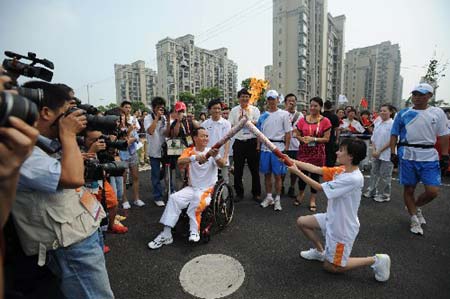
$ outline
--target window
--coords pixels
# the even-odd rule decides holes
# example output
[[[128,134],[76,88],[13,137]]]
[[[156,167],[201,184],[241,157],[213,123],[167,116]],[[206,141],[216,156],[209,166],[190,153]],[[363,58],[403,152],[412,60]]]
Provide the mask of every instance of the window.
[[[279,62],[278,65],[280,67],[282,67],[282,62]]]
[[[279,54],[279,57],[281,57],[282,53],[280,50],[278,54]]]

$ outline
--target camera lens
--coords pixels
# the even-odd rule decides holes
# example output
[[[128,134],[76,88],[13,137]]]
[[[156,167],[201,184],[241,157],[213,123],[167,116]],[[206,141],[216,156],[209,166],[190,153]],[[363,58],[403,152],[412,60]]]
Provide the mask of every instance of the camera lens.
[[[37,106],[26,98],[22,96],[13,94],[6,92],[0,92],[0,126],[9,126],[8,117],[13,116],[18,117],[30,125],[34,124],[38,117],[38,111]]]
[[[88,127],[98,129],[96,130],[105,131],[113,131],[117,128],[120,117],[113,115],[102,116],[92,115],[88,115],[90,114],[86,115],[86,116],[88,124]]]

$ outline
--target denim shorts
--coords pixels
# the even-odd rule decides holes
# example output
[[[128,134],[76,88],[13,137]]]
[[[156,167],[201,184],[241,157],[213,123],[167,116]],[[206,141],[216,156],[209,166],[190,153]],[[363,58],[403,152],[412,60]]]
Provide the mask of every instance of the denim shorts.
[[[399,166],[400,184],[408,186],[414,186],[421,181],[424,185],[431,186],[441,186],[441,173],[439,163],[439,161],[417,161],[401,159],[399,161]]]

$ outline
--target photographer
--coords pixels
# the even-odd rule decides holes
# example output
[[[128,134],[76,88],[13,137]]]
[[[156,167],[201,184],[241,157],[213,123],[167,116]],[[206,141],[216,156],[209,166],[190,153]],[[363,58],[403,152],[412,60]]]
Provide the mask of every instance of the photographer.
[[[175,169],[176,175],[175,177],[180,181],[182,177],[181,173],[178,167],[176,167],[178,158],[184,149],[193,145],[192,134],[193,130],[200,127],[198,123],[195,120],[187,118],[187,109],[185,103],[181,101],[175,103],[174,111],[175,109],[174,119],[170,126],[169,136],[168,147],[175,149],[176,155],[170,155],[170,159],[171,169]],[[176,190],[180,189],[181,186],[177,186]]]
[[[105,265],[105,261],[102,249],[102,238],[98,230],[100,222],[105,214],[101,206],[92,194],[81,188],[84,183],[84,170],[83,159],[76,141],[76,135],[86,127],[87,121],[83,110],[76,110],[70,114],[66,113],[71,97],[56,85],[40,81],[27,82],[24,87],[43,90],[43,98],[39,106],[39,116],[37,127],[44,140],[54,144],[59,142],[61,150],[55,155],[47,152],[36,146],[31,156],[26,160],[21,169],[16,200],[12,213],[18,236],[24,253],[41,266],[46,264],[60,280],[60,289],[66,298],[113,298]]]
[[[139,162],[138,160],[137,149],[139,138],[138,134],[131,124],[127,123],[130,118],[131,108],[131,102],[127,101],[123,101],[121,104],[122,115],[121,130],[125,136],[124,139],[127,140],[129,146],[127,150],[121,150],[119,153],[121,160],[128,163],[130,171],[132,181],[133,201],[134,205],[141,207],[145,205],[143,201],[139,199],[139,179],[138,166]],[[123,198],[123,203],[122,205],[124,209],[130,209],[131,207],[129,202],[127,198],[127,194],[124,187]],[[127,180],[126,173],[124,177],[124,182],[128,181]]]
[[[0,127],[0,205],[0,227],[2,230],[0,233],[0,298],[3,298],[3,254],[5,249],[3,235],[3,229],[14,201],[17,183],[19,176],[19,171],[20,167],[24,161],[31,153],[38,135],[38,131],[17,117],[8,117],[10,127]],[[9,82],[11,79],[7,76],[0,76],[0,94],[4,89],[4,83]],[[0,66],[0,74],[2,70]]]
[[[99,190],[95,194],[101,203],[102,197],[102,189],[106,190],[105,191],[105,202],[108,213],[108,231],[112,233],[122,234],[127,232],[128,228],[119,223],[115,223],[117,212],[118,204],[118,200],[116,195],[108,180],[103,179]],[[108,148],[104,138],[110,136],[104,136],[101,131],[96,130],[87,128],[83,133],[84,137],[84,145],[87,150],[88,158],[92,153],[95,158],[99,158],[97,154],[98,153],[102,154],[102,156],[110,156],[107,152]],[[101,160],[100,163],[110,162],[114,161],[114,157],[112,156],[107,160]],[[108,174],[103,173],[104,177]],[[94,185],[98,186],[97,181]]]
[[[147,141],[148,145],[147,152],[150,160],[151,170],[151,180],[152,184],[153,198],[155,205],[160,207],[164,206],[162,186],[160,180],[161,162],[163,147],[164,142],[165,144],[165,133],[169,125],[169,122],[164,114],[165,110],[164,108],[165,104],[165,100],[159,96],[152,99],[152,111],[144,120],[144,125],[147,135]]]

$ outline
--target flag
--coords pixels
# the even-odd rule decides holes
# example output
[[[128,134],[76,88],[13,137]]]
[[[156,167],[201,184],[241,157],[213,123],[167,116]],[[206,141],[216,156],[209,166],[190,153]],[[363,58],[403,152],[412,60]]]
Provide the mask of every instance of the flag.
[[[363,97],[360,102],[360,106],[367,109],[368,107],[368,103],[366,99],[364,98],[366,97]]]

